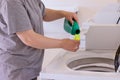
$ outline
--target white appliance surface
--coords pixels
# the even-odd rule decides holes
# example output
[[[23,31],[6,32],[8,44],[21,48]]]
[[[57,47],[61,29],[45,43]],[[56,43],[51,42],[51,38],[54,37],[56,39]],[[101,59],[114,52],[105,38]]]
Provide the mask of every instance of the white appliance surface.
[[[74,53],[75,52],[69,52],[62,50],[60,52],[59,50],[59,55],[58,55],[45,67],[44,68],[41,73],[40,76],[41,80],[50,80],[48,79],[57,80],[67,80],[65,79],[70,80],[119,80],[120,78],[120,73],[110,72],[96,72],[90,71],[76,70],[76,71],[72,69],[70,69],[67,65],[71,62],[78,59],[85,58],[101,57],[102,58],[114,59],[115,51],[110,50],[104,51],[92,50],[94,51],[84,51],[84,50],[82,51],[80,50]],[[114,65],[104,65],[104,64],[101,66],[112,67],[114,68]],[[102,62],[100,63],[102,64]]]

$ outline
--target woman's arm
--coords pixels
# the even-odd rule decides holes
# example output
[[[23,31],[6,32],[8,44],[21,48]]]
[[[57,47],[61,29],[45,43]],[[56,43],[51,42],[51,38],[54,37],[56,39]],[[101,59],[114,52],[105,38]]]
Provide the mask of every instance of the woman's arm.
[[[17,35],[24,44],[31,47],[39,49],[54,48],[62,48],[66,50],[72,51],[76,51],[79,47],[79,43],[80,45],[79,41],[76,41],[68,39],[54,39],[45,37],[37,33],[32,30],[25,30],[27,31],[19,32],[16,33]]]
[[[46,8],[45,11],[45,16],[43,17],[44,21],[51,21],[59,19],[64,17],[70,21],[72,24],[73,22],[72,18],[73,20],[74,18],[77,22],[78,20],[76,13],[66,11],[60,10],[55,10]]]

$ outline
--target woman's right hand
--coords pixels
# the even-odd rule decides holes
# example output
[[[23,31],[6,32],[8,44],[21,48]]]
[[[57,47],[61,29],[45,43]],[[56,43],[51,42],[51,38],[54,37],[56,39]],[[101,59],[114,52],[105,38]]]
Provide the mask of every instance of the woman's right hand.
[[[80,41],[73,40],[69,39],[63,39],[61,45],[62,48],[66,50],[74,52],[78,50],[79,49]]]

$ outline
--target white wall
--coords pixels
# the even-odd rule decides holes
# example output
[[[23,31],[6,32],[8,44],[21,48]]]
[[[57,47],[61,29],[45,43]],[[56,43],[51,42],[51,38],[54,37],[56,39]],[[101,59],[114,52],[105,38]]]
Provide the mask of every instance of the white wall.
[[[117,0],[41,0],[45,3],[46,7],[50,7],[55,6],[57,7],[60,6],[58,7],[71,6],[77,5],[82,6],[103,6],[107,4],[117,2]]]

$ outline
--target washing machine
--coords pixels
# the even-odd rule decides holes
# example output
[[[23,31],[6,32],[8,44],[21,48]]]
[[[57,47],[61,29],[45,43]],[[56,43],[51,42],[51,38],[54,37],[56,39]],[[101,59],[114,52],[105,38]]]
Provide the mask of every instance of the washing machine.
[[[116,73],[114,70],[114,57],[115,51],[106,51],[102,52],[98,51],[81,51],[81,50],[74,53],[73,52],[59,51],[62,53],[58,53],[61,55],[55,57],[46,67],[47,68],[44,68],[40,75],[41,80],[120,80],[120,73]]]
[[[120,43],[120,35],[119,37],[120,31],[120,25],[91,25],[86,34],[86,38],[84,39],[86,44],[85,45],[86,48],[84,49],[80,49],[76,52],[71,52],[63,50],[58,51],[60,52],[55,52],[59,54],[47,65],[47,66],[43,68],[42,72],[40,74],[40,79],[43,80],[120,80],[120,73],[116,73],[115,71],[114,64],[114,59],[117,48]],[[81,41],[83,41],[82,39],[81,37]]]

